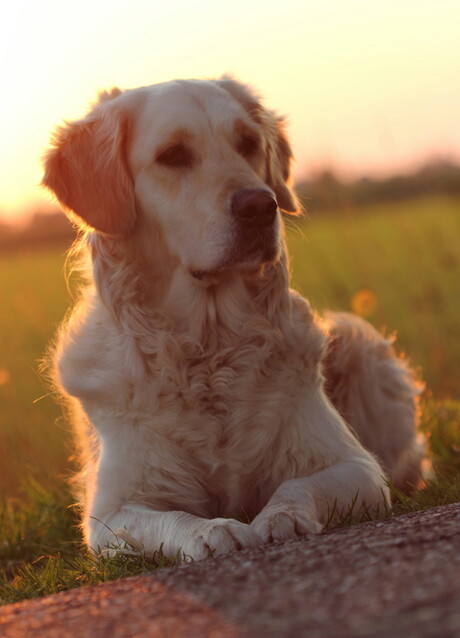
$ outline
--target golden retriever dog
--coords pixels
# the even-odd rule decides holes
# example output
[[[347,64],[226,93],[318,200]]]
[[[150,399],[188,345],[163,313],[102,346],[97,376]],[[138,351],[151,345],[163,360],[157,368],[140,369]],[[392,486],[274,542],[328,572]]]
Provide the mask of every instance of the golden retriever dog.
[[[69,400],[82,458],[82,524],[87,545],[95,551],[128,545],[151,556],[161,545],[166,556],[185,555],[195,560],[243,548],[320,532],[331,513],[351,506],[384,510],[389,502],[388,480],[400,486],[416,481],[422,452],[416,440],[418,385],[404,360],[395,356],[391,344],[365,322],[346,313],[317,318],[304,298],[290,288],[282,215],[297,212],[298,204],[289,183],[291,152],[282,119],[263,105],[253,90],[228,76],[217,80],[181,80],[130,90],[104,92],[85,118],[59,127],[45,159],[44,183],[85,230],[82,240],[92,261],[88,284],[82,288],[80,301],[61,327],[53,354],[55,382]]]

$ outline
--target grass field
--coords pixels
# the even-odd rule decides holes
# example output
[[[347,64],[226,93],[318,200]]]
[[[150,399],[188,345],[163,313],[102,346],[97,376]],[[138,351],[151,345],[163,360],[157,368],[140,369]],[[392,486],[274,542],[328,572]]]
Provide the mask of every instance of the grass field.
[[[39,373],[39,361],[55,331],[58,322],[62,319],[69,304],[70,297],[66,287],[63,268],[65,248],[58,248],[7,255],[0,259],[0,288],[2,299],[0,306],[0,333],[1,337],[0,364],[0,469],[1,475],[0,496],[16,492],[19,476],[25,473],[43,477],[49,473],[62,472],[66,464],[65,439],[65,425],[59,418],[60,412],[44,380]]]
[[[377,328],[398,333],[398,343],[420,370],[429,388],[436,396],[460,398],[460,200],[438,199],[423,199],[387,207],[368,208],[357,214],[352,211],[335,215],[325,214],[320,218],[299,225],[299,231],[289,235],[294,285],[320,310],[325,308],[361,310]],[[375,304],[359,303],[361,291],[370,291]]]
[[[414,500],[403,500],[395,511],[403,511],[460,499],[460,390],[458,381],[460,371],[460,200],[438,198],[418,200],[385,208],[375,207],[364,210],[321,214],[305,220],[288,219],[288,242],[291,254],[293,285],[309,298],[318,310],[328,308],[357,311],[379,328],[398,333],[398,343],[419,370],[427,385],[423,426],[428,433],[440,480],[435,481]],[[153,567],[131,558],[96,563],[74,548],[79,539],[65,479],[73,467],[67,427],[38,370],[38,362],[71,300],[64,279],[64,247],[0,256],[0,333],[2,341],[0,351],[0,568],[4,569],[0,578],[0,600],[8,601],[117,577]],[[32,477],[24,484],[23,476]]]

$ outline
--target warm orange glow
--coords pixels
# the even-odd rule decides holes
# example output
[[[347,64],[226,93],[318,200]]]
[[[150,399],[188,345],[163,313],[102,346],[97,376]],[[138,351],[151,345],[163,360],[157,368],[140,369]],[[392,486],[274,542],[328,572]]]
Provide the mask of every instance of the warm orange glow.
[[[10,380],[10,375],[8,371],[8,370],[0,368],[0,386],[8,384]]]
[[[460,3],[456,0],[415,0],[379,2],[359,0],[287,0],[283,3],[266,0],[236,0],[231,3],[217,3],[210,0],[158,2],[144,0],[91,2],[83,0],[70,8],[56,0],[45,0],[39,3],[27,0],[8,4],[3,13],[0,52],[2,59],[2,96],[0,103],[0,217],[25,205],[28,201],[47,197],[38,186],[41,178],[40,156],[48,143],[50,132],[61,119],[80,117],[99,89],[117,85],[126,88],[181,77],[213,77],[229,71],[257,86],[269,104],[288,114],[297,162],[296,174],[331,163],[349,174],[403,169],[436,153],[460,157],[460,130],[457,123],[460,104],[458,25],[460,21]]]
[[[364,288],[357,291],[353,296],[350,303],[350,307],[352,312],[364,318],[368,318],[375,312],[378,301],[376,294],[368,289]]]

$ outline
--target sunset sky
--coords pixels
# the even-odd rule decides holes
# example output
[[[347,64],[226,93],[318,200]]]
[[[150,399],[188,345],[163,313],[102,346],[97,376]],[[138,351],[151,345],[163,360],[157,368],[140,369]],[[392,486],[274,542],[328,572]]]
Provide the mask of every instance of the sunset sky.
[[[130,88],[180,77],[216,77],[228,71],[257,87],[268,105],[288,115],[295,154],[297,177],[330,165],[348,176],[405,170],[432,157],[449,157],[460,161],[460,0],[265,0],[142,0],[118,1],[17,0],[2,8],[0,28],[1,73],[0,116],[0,218],[16,219],[49,197],[37,186],[41,178],[40,158],[55,125],[63,119],[79,118],[100,89],[116,86]]]

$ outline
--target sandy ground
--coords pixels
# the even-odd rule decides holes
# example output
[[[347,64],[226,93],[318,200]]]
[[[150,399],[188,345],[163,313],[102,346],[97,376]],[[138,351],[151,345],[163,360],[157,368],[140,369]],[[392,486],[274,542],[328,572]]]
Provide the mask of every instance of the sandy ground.
[[[451,638],[460,636],[460,503],[383,521],[362,524],[322,535],[235,553],[222,557],[94,587],[89,587],[1,608],[0,616],[0,634],[1,638],[122,637],[146,636],[159,637],[232,637],[383,638]]]

